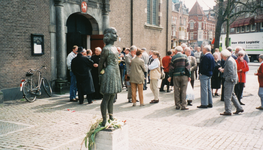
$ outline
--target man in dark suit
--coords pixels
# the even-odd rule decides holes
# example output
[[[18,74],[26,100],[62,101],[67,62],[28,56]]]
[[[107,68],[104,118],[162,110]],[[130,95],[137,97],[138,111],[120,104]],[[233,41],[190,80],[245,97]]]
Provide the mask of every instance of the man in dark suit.
[[[213,73],[214,67],[214,59],[212,54],[211,53],[211,47],[212,46],[208,45],[204,47],[202,52],[203,52],[204,55],[201,60],[199,68],[199,72],[200,76],[199,76],[201,87],[201,105],[196,107],[198,108],[202,108],[213,107],[211,86],[211,78]]]
[[[237,67],[236,62],[232,56],[231,58],[231,54],[228,50],[224,50],[220,53],[222,54],[222,59],[225,60],[225,65],[224,69],[220,68],[219,70],[224,73],[225,82],[224,83],[224,96],[225,108],[225,112],[219,114],[222,115],[232,115],[231,110],[231,100],[236,108],[236,112],[233,113],[236,114],[237,114],[244,111],[239,102],[234,92],[234,87],[237,82],[238,82]]]
[[[77,53],[78,51],[77,57],[76,57],[72,60],[71,67],[72,71],[76,77],[77,81],[78,94],[79,98],[79,104],[83,104],[84,99],[84,95],[87,95],[88,103],[91,104],[92,102],[92,98],[88,95],[91,94],[95,92],[93,81],[91,73],[91,69],[93,66],[93,62],[86,58],[88,57],[83,56],[84,51],[85,52],[82,47],[79,47]],[[98,64],[94,64],[94,67],[98,66],[96,65]]]

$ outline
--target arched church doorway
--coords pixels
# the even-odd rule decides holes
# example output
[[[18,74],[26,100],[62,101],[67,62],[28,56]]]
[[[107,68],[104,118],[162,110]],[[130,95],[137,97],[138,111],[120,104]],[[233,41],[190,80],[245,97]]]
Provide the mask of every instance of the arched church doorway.
[[[103,39],[103,35],[98,35],[99,33],[98,29],[99,29],[97,21],[94,18],[87,14],[75,13],[71,15],[70,15],[66,22],[67,30],[66,38],[67,42],[67,54],[68,54],[72,51],[72,47],[75,45],[80,46],[86,49],[90,49],[94,52],[95,47],[99,47],[103,48],[104,46]],[[70,79],[69,75],[69,71],[67,74],[67,78]]]

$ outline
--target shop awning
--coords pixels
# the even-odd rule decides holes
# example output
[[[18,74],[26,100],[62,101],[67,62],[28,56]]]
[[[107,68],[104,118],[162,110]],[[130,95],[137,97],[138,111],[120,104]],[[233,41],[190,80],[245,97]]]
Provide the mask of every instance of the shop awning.
[[[263,22],[263,14],[259,15],[255,18],[255,23],[258,23]]]
[[[249,17],[251,18],[247,18],[239,19],[233,22],[230,26],[230,28],[236,28],[237,27],[249,25],[255,23],[255,21],[254,17]]]

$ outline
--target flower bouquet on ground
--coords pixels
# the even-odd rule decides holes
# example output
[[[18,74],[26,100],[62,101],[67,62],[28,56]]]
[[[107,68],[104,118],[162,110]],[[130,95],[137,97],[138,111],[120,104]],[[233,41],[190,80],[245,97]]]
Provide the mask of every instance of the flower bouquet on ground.
[[[118,120],[119,119],[114,118],[114,120],[111,120],[109,119],[105,126],[100,125],[102,124],[102,119],[98,119],[94,124],[92,124],[90,129],[86,136],[83,140],[81,144],[82,146],[85,141],[85,145],[86,149],[88,147],[89,150],[94,146],[95,142],[95,138],[97,133],[102,130],[107,129],[112,130],[120,128],[122,128],[122,126],[126,124],[126,120],[122,121]],[[89,140],[89,144],[88,142]]]

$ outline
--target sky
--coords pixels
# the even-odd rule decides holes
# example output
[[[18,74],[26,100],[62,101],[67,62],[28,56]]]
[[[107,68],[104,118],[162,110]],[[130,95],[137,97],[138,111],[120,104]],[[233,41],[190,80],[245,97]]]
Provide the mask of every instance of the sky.
[[[211,7],[212,9],[215,4],[214,0],[185,0],[181,0],[184,1],[187,8],[189,8],[189,12],[193,6],[194,5],[196,1],[198,1],[198,3],[199,3],[202,8],[203,6],[203,10],[208,10],[210,6],[210,9]]]

